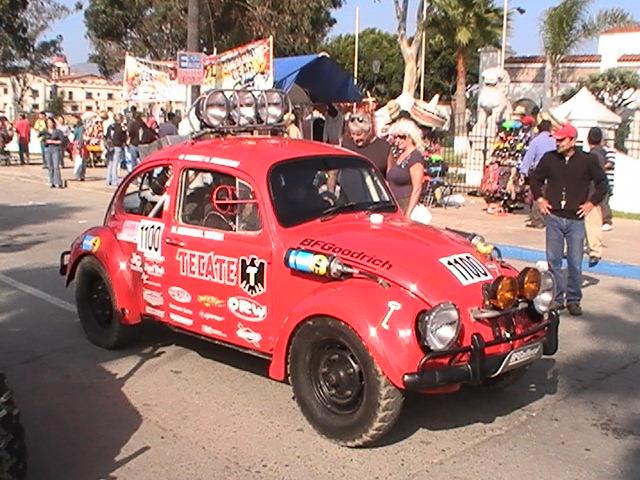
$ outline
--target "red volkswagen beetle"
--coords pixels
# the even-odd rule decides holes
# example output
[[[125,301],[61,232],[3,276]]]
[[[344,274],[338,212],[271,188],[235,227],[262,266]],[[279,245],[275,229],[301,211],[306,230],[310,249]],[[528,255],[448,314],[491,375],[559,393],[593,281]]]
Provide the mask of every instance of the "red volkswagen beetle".
[[[144,319],[157,321],[270,360],[269,374],[273,379],[290,382],[302,413],[319,433],[344,446],[370,445],[389,431],[399,416],[405,391],[440,393],[456,391],[463,384],[508,383],[522,374],[533,361],[557,351],[559,316],[550,307],[555,289],[552,276],[534,269],[515,270],[478,239],[412,222],[404,217],[374,164],[350,151],[320,143],[272,136],[220,134],[230,130],[259,131],[281,119],[274,99],[253,96],[253,103],[237,98],[237,92],[205,96],[198,110],[212,132],[158,151],[126,177],[113,196],[102,225],[84,231],[61,256],[61,272],[75,287],[79,318],[89,341],[104,348],[115,349],[131,339]],[[242,124],[247,111],[255,113],[255,120]]]

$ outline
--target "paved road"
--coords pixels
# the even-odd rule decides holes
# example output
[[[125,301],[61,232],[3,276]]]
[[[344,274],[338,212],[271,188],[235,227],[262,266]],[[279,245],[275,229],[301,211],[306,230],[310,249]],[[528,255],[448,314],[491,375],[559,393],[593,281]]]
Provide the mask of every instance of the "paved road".
[[[409,397],[400,421],[384,445],[373,449],[342,449],[318,437],[299,413],[288,385],[268,380],[264,361],[157,327],[147,326],[143,340],[123,351],[109,352],[94,347],[84,338],[74,310],[72,290],[66,290],[57,274],[57,256],[84,227],[100,222],[110,196],[108,191],[51,190],[42,183],[8,178],[0,174],[0,368],[6,372],[20,405],[28,437],[30,479],[208,479],[249,478],[262,479],[335,478],[404,479],[408,478],[633,479],[640,478],[640,337],[640,282],[594,275],[587,277],[583,318],[562,317],[560,354],[535,364],[523,380],[503,393],[469,389],[451,396]]]

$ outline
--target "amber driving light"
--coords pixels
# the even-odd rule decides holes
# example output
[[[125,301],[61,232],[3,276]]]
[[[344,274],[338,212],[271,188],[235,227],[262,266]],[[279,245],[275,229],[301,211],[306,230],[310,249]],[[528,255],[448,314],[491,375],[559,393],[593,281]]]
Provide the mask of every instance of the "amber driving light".
[[[537,269],[530,267],[525,267],[518,276],[519,295],[529,301],[533,300],[538,294],[540,290],[541,280],[541,274]]]
[[[518,282],[514,277],[506,276],[500,276],[495,279],[490,288],[490,293],[489,300],[492,305],[500,310],[504,310],[512,307],[516,302],[518,295]]]

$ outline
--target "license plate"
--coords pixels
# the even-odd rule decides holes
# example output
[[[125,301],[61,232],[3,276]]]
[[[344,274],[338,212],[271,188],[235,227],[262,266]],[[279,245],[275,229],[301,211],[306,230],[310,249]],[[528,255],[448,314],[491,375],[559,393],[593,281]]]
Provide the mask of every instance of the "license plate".
[[[509,353],[496,373],[491,376],[494,377],[506,372],[527,364],[532,362],[542,357],[543,351],[543,347],[542,343],[537,343],[531,344],[519,348]]]

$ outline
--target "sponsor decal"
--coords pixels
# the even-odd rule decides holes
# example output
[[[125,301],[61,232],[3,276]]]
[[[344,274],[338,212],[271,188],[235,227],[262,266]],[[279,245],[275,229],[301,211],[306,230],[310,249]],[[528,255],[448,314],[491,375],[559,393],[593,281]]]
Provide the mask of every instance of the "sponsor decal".
[[[354,263],[358,263],[362,265],[373,266],[388,270],[392,268],[392,264],[387,260],[371,255],[370,255],[363,251],[350,249],[339,246],[334,243],[309,238],[305,238],[300,242],[300,246],[307,247],[311,249],[319,250],[324,253],[338,256],[345,260],[348,260]],[[322,268],[319,264],[318,269]]]
[[[240,323],[238,325],[236,332],[237,337],[256,347],[260,346],[259,344],[262,339],[262,335],[260,333],[256,332]]]
[[[150,313],[148,314],[154,315],[160,318],[164,318],[165,314],[166,313],[162,310],[149,306],[145,306],[145,313]]]
[[[161,287],[161,284],[150,279],[150,276],[146,273],[143,272],[141,275],[141,279],[143,283],[143,284],[154,287],[159,288]]]
[[[187,277],[211,281],[219,284],[236,285],[238,281],[237,275],[238,261],[234,258],[216,255],[213,251],[207,253],[192,251],[184,249],[178,249],[176,256],[180,266],[180,274]]]
[[[204,320],[211,321],[221,322],[225,320],[226,319],[222,316],[210,313],[210,312],[203,311],[199,311],[198,314],[200,318]]]
[[[137,245],[137,250],[142,253],[145,257],[160,260],[165,260],[162,256],[162,235],[164,227],[164,223],[147,220],[142,220],[138,228],[136,241]]]
[[[215,157],[197,154],[181,154],[178,158],[182,160],[188,161],[209,163],[219,165],[236,168],[240,165],[239,161],[219,157]]]
[[[193,300],[191,296],[187,291],[180,287],[176,286],[171,286],[168,290],[170,297],[174,300],[179,303],[189,303]]]
[[[146,261],[144,264],[144,272],[151,276],[162,277],[164,276],[165,270],[164,266],[160,264],[153,262]]]
[[[175,322],[186,326],[192,326],[194,321],[190,318],[185,317],[172,312],[169,313],[169,318]]]
[[[240,257],[240,285],[241,289],[253,297],[261,294],[266,291],[266,261],[255,256],[248,257]]]
[[[83,251],[89,251],[94,253],[97,252],[100,247],[101,243],[100,237],[93,236],[89,235],[85,235],[82,241],[81,247]]]
[[[141,255],[135,252],[132,252],[130,256],[129,262],[130,268],[132,271],[141,272],[143,271],[143,260]]]
[[[490,273],[481,262],[476,259],[471,253],[464,253],[441,258],[439,260],[460,283],[464,286],[493,279]]]
[[[381,327],[386,330],[389,330],[389,321],[394,312],[399,310],[403,307],[399,302],[391,300],[387,303],[388,309],[386,313],[381,322]]]
[[[163,298],[162,293],[154,290],[143,289],[143,300],[149,304],[153,306],[161,306],[164,302]]]
[[[172,226],[171,233],[181,235],[197,238],[203,238],[211,240],[222,241],[224,240],[224,233],[215,231],[205,230],[200,229],[191,227],[179,226]]]
[[[194,314],[192,310],[182,306],[176,305],[170,302],[169,305],[170,308],[176,311],[187,315],[191,315]]]
[[[226,338],[227,334],[208,325],[201,325],[201,331],[206,334],[209,335],[213,335]]]
[[[267,307],[260,304],[253,299],[242,297],[230,297],[227,301],[227,307],[229,311],[239,318],[251,322],[261,322],[266,318],[267,312]]]
[[[117,233],[117,239],[123,241],[131,243],[137,243],[139,223],[134,221],[124,221],[121,231]]]
[[[224,306],[226,302],[221,299],[211,295],[197,295],[197,301],[204,306],[208,308],[213,307],[220,307]]]

